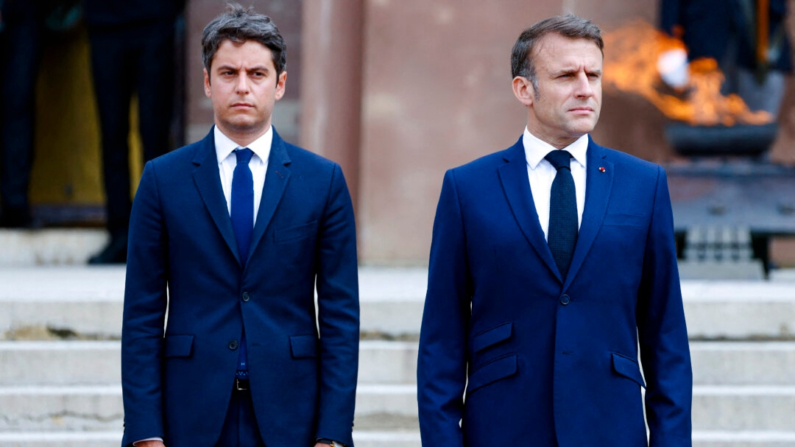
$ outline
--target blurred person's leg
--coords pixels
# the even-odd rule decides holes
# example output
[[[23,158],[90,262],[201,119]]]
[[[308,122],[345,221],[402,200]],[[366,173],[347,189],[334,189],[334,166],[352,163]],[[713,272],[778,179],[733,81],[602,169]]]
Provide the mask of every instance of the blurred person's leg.
[[[778,115],[785,91],[786,85],[785,74],[778,70],[769,70],[764,78],[760,80],[755,71],[740,64],[738,59],[739,51],[737,38],[733,37],[729,42],[726,53],[720,62],[719,66],[725,77],[721,90],[722,95],[738,94],[752,111],[765,111],[771,114],[775,119]]]
[[[139,106],[139,128],[143,146],[143,152],[145,162],[164,154],[171,148],[169,138],[173,112],[174,80],[174,22],[164,22],[151,25],[147,30],[138,53],[137,70],[137,87]]]
[[[131,208],[128,140],[129,132],[129,110],[134,87],[135,71],[134,53],[130,49],[131,43],[129,33],[125,31],[103,31],[90,32],[92,70],[96,100],[98,108],[101,136],[102,171],[106,197],[107,227],[111,237],[109,244],[98,254],[90,259],[91,264],[116,263],[125,262],[127,233]]]
[[[748,69],[740,68],[737,74],[737,93],[746,103],[751,110],[756,111],[762,110],[771,114],[775,120],[778,116],[785,92],[786,84],[785,74],[778,70],[771,70],[767,72],[763,80],[758,79],[756,73]]]
[[[0,112],[0,146],[2,155],[0,177],[0,200],[2,200],[2,227],[28,227],[31,222],[28,194],[33,160],[35,127],[35,88],[41,51],[41,24],[35,4],[31,2],[14,2],[12,7],[6,7],[3,19],[5,25],[0,43],[4,58],[0,64],[2,108]]]

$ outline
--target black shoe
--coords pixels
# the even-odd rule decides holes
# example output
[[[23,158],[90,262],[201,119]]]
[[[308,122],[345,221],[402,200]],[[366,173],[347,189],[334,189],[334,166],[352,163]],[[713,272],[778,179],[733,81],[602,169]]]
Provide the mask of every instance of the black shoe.
[[[91,257],[88,262],[89,265],[122,264],[126,263],[127,253],[127,236],[120,236],[118,237],[113,237],[105,248],[99,253]]]
[[[33,226],[33,220],[28,208],[15,208],[5,207],[0,218],[0,228],[17,229],[31,229]]]

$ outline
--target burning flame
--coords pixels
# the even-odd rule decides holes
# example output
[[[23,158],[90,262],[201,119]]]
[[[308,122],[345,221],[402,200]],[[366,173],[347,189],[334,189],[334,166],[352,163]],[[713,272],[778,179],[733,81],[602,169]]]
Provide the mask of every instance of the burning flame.
[[[738,123],[757,125],[773,122],[773,116],[765,111],[751,111],[742,99],[734,93],[724,97],[720,92],[724,77],[715,59],[698,59],[689,63],[689,77],[686,72],[683,78],[687,82],[679,95],[672,89],[667,93],[659,89],[664,85],[657,67],[661,54],[686,50],[682,41],[659,31],[646,22],[636,22],[604,35],[605,48],[604,81],[606,87],[641,95],[652,103],[669,118],[695,125],[719,125],[732,126]]]

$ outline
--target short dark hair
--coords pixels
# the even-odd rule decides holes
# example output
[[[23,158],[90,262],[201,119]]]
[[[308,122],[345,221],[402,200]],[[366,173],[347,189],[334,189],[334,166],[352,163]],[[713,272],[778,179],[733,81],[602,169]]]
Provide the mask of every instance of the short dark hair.
[[[523,31],[514,45],[511,56],[511,62],[512,78],[520,76],[530,79],[538,96],[538,82],[533,57],[536,45],[544,36],[554,33],[571,39],[586,39],[595,43],[603,54],[604,44],[599,27],[589,20],[570,14],[553,17],[540,21]]]
[[[216,17],[204,28],[202,36],[202,57],[204,66],[209,76],[212,61],[219,47],[225,39],[239,44],[248,41],[255,41],[270,49],[277,77],[286,69],[286,45],[278,29],[270,17],[254,12],[253,7],[245,8],[236,3],[227,4],[227,11]]]

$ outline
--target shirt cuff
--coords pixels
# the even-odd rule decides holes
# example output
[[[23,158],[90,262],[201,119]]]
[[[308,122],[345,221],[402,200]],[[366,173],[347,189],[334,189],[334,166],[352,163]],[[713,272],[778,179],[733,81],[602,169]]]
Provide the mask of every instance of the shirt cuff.
[[[159,437],[151,437],[153,438],[149,438],[137,441],[132,444],[134,447],[138,445],[140,443],[147,441],[159,441],[163,442],[163,439]]]
[[[333,447],[347,447],[343,444],[332,440],[322,438],[316,440],[316,443],[325,443],[330,445]]]

